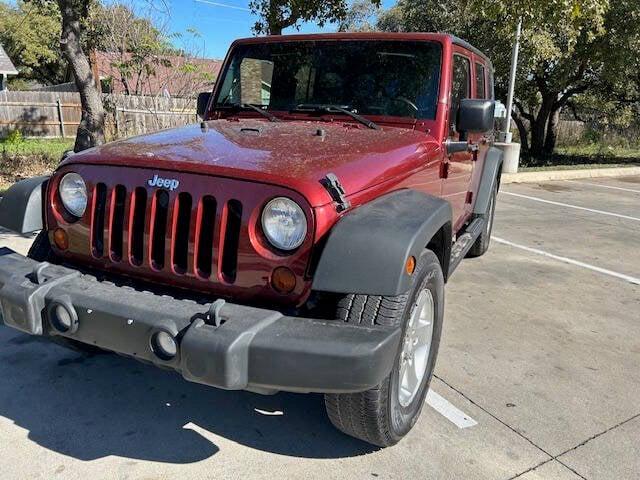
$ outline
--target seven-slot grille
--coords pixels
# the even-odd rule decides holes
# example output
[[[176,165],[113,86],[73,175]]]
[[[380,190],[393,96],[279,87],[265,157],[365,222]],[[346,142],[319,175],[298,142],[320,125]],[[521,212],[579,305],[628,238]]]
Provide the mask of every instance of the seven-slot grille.
[[[90,223],[90,238],[91,254],[97,259],[108,260],[115,264],[127,263],[137,267],[148,267],[156,271],[169,271],[177,275],[188,274],[215,281],[217,276],[227,283],[233,283],[236,277],[243,205],[239,200],[229,199],[220,204],[213,195],[204,195],[196,199],[186,192],[177,193],[164,190],[149,190],[140,186],[129,191],[124,185],[108,186],[104,183],[96,183],[93,189]]]

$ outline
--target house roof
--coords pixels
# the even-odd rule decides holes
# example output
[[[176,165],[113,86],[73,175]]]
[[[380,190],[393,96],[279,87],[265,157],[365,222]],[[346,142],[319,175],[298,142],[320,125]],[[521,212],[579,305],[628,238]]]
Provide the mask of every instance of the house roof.
[[[126,83],[130,94],[155,95],[166,92],[173,96],[179,97],[183,96],[188,97],[200,91],[211,90],[222,64],[222,60],[181,57],[177,56],[165,56],[156,58],[148,64],[153,74],[149,74],[145,71],[139,72],[131,72],[128,78],[123,79],[121,72],[116,65],[131,60],[131,54],[122,55],[116,52],[108,52],[96,51],[93,57],[97,65],[98,74],[101,79],[112,78],[111,93],[127,93]]]
[[[0,74],[12,75],[16,75],[19,73],[11,61],[1,45],[0,46]]]

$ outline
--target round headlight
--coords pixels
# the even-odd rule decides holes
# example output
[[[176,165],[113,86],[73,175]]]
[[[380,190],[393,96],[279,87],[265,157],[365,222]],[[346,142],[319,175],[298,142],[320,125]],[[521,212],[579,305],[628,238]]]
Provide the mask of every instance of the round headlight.
[[[304,242],[307,232],[307,223],[305,215],[301,207],[294,201],[283,197],[279,197],[270,201],[265,207],[262,214],[262,224],[263,230],[267,238],[272,245],[279,249],[287,251],[293,250],[297,248]]]
[[[79,218],[83,216],[87,205],[87,192],[85,183],[81,176],[75,173],[68,173],[62,179],[59,188],[59,195],[64,206],[67,211],[74,216]]]

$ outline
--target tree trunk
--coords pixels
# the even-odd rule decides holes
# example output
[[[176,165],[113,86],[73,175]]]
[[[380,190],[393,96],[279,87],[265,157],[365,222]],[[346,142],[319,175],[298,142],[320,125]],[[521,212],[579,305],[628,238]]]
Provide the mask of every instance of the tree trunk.
[[[60,42],[62,51],[72,70],[76,86],[79,92],[82,106],[82,115],[73,151],[78,152],[104,143],[104,126],[105,116],[100,93],[96,87],[95,79],[89,62],[81,46],[80,31],[80,20],[86,16],[89,3],[79,0],[57,0],[62,16],[62,30]]]
[[[520,139],[521,147],[523,151],[529,151],[529,133],[523,119],[519,115],[515,114],[512,117],[518,129]]]
[[[544,153],[550,155],[554,152],[556,146],[558,135],[558,129],[560,118],[560,107],[559,109],[554,110],[549,117],[547,128],[546,137],[544,147]]]
[[[280,2],[274,0],[270,0],[269,3],[267,16],[266,17],[268,25],[268,35],[281,35],[284,28],[282,13],[279,8]]]
[[[121,73],[121,80],[124,90],[125,95],[131,95],[131,91],[127,80]]]
[[[546,128],[548,121],[548,112],[541,111],[535,118],[531,125],[531,145],[530,152],[534,155],[540,155],[544,153],[544,145],[546,134]]]
[[[545,148],[546,135],[550,117],[553,111],[553,105],[557,100],[557,94],[544,96],[543,99],[542,104],[537,114],[531,124],[531,147],[530,152],[534,155],[543,155],[546,153]]]

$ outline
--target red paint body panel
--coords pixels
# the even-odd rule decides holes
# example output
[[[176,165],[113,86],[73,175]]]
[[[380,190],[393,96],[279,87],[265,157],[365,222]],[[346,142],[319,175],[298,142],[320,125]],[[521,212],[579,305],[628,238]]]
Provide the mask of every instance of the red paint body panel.
[[[467,192],[477,188],[485,149],[481,149],[479,157],[468,160],[462,175],[443,179],[443,171],[456,172],[456,162],[446,157],[443,146],[449,135],[453,51],[464,51],[448,35],[413,33],[362,33],[282,36],[244,39],[234,42],[222,68],[225,72],[234,47],[240,43],[293,42],[312,40],[403,40],[437,42],[442,45],[442,65],[437,111],[435,120],[417,121],[405,118],[366,116],[381,126],[382,130],[372,130],[343,115],[310,116],[304,113],[277,112],[284,121],[273,124],[256,112],[208,113],[207,129],[193,125],[115,142],[71,156],[60,167],[49,184],[47,226],[50,232],[59,226],[69,233],[70,250],[59,254],[71,261],[107,271],[170,286],[199,291],[247,303],[275,302],[285,305],[302,305],[310,293],[311,279],[307,276],[313,247],[326,236],[340,217],[330,196],[320,182],[330,171],[339,177],[354,208],[395,190],[409,188],[448,198],[446,193],[458,189],[468,198]],[[264,239],[259,220],[263,206],[275,196],[286,196],[300,203],[307,217],[309,234],[303,245],[290,256],[275,252]],[[157,207],[153,188],[146,184],[155,175],[180,181],[180,187],[169,194],[166,232],[164,236],[165,264],[161,270],[152,265],[151,230]],[[88,184],[89,206],[83,218],[72,224],[63,212],[57,190],[61,175],[71,171],[81,174]],[[227,214],[227,201],[237,199],[243,206],[237,254],[237,274],[235,279],[225,278],[221,269]],[[200,200],[205,196],[215,197],[217,205],[210,279],[202,277],[196,267],[202,223],[202,204]],[[189,193],[192,199],[186,273],[174,268],[178,194]],[[133,211],[131,193],[140,186],[147,192],[144,238],[144,258],[138,267],[131,257]],[[105,254],[97,259],[93,250],[93,226],[96,186],[99,182],[106,186],[106,205],[104,234]],[[126,189],[123,226],[123,258],[113,258],[110,229],[114,221],[115,198],[114,189],[118,184]],[[270,274],[279,266],[290,267],[298,279],[294,292],[287,296],[278,295],[269,285]],[[456,230],[461,228],[470,216],[472,205],[465,205],[454,220]],[[476,54],[466,52],[474,60]]]
[[[47,224],[50,232],[59,227],[65,230],[69,237],[69,248],[67,252],[55,251],[70,261],[108,272],[166,285],[232,298],[238,302],[259,302],[273,301],[285,304],[298,303],[309,293],[310,281],[305,275],[314,238],[313,211],[302,195],[288,188],[230,179],[178,172],[171,175],[182,183],[180,191],[188,192],[193,198],[189,236],[189,247],[186,273],[179,272],[173,267],[174,223],[176,213],[175,204],[179,191],[169,192],[169,206],[165,244],[165,262],[162,270],[152,265],[150,249],[155,205],[153,188],[146,186],[157,170],[142,168],[123,168],[115,166],[75,165],[61,168],[50,184],[48,195],[49,203],[55,205],[47,211]],[[302,206],[307,217],[309,234],[303,245],[291,255],[279,255],[270,248],[259,227],[258,219],[265,204],[276,196],[287,196]],[[203,279],[195,267],[195,248],[199,200],[206,195],[214,196],[217,203],[211,276]],[[233,282],[225,279],[221,271],[220,255],[224,238],[224,226],[225,204],[232,199],[239,200],[243,207],[238,249],[237,275]],[[68,222],[61,213],[63,209],[57,198],[58,179],[69,171],[77,172],[86,180],[89,197],[87,213],[75,223]],[[142,186],[147,190],[147,205],[145,217],[143,260],[141,265],[136,265],[131,258],[131,218],[132,212],[130,196],[134,189]],[[116,185],[123,185],[127,190],[123,231],[123,258],[119,259],[110,255],[111,246],[109,220],[112,216],[112,193]],[[97,258],[92,249],[93,241],[92,216],[97,183],[104,183],[107,187],[104,238],[104,254]],[[272,270],[280,266],[289,267],[299,278],[295,290],[286,297],[277,294],[268,286]]]
[[[115,142],[71,156],[63,165],[83,164],[145,167],[151,169],[214,175],[287,186],[304,195],[313,207],[331,202],[331,198],[320,182],[329,171],[338,175],[349,195],[394,178],[408,168],[407,159],[420,154],[423,145],[434,140],[423,132],[401,128],[387,128],[383,131],[376,131],[341,122],[292,121],[273,123],[260,119],[249,118],[235,121],[221,120],[208,122],[208,128],[205,132],[197,124]],[[315,135],[321,126],[326,134],[322,137]]]

